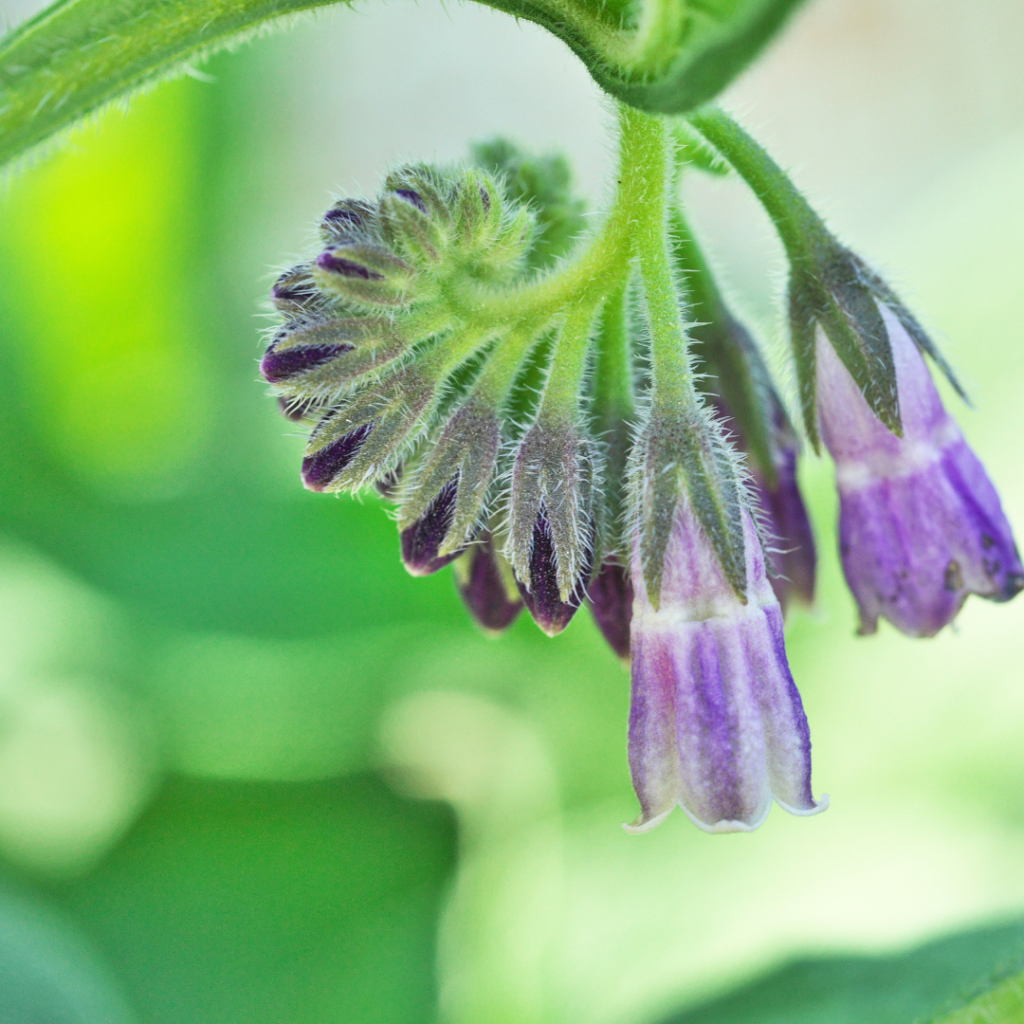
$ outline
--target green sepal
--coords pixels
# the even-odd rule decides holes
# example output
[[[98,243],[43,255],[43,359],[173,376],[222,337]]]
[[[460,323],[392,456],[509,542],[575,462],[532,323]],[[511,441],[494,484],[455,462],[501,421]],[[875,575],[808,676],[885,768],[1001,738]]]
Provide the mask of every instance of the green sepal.
[[[403,165],[385,177],[382,195],[402,190],[412,191],[416,193],[424,205],[426,214],[441,224],[447,224],[451,219],[451,183],[445,169],[422,163]]]
[[[865,285],[891,310],[922,352],[930,357],[962,400],[970,406],[970,399],[951,367],[938,348],[919,322],[884,279],[857,257],[851,253],[858,273]]]
[[[535,523],[542,512],[548,521],[557,567],[557,581],[562,601],[567,602],[580,583],[580,576],[592,566],[594,538],[593,505],[594,450],[591,440],[571,421],[546,422],[540,418],[523,438],[515,454],[509,497],[506,555],[518,578],[529,590],[532,586],[530,563]]]
[[[461,549],[472,540],[484,515],[488,491],[496,470],[501,437],[501,425],[497,410],[471,398],[446,422],[435,442],[426,446],[426,454],[422,461],[403,482],[401,504],[398,515],[398,528],[404,530],[425,515],[434,498],[452,479],[457,477],[457,493],[452,519],[437,555],[442,557]]]
[[[394,193],[385,193],[379,205],[380,230],[385,241],[400,255],[421,269],[428,270],[440,262],[448,244],[448,238],[436,220],[413,204]]]
[[[822,261],[819,268],[824,288],[819,294],[817,319],[829,341],[850,373],[871,409],[886,426],[897,435],[902,434],[895,364],[888,332],[874,296],[860,279],[854,257],[839,247]],[[794,267],[794,274],[801,272]]]
[[[351,303],[373,309],[392,309],[410,305],[413,301],[432,297],[428,292],[424,294],[423,282],[417,278],[413,267],[383,246],[370,241],[353,241],[329,247],[322,253],[312,272],[314,280],[325,291]],[[334,261],[335,270],[323,264],[325,260]]]
[[[640,532],[640,551],[647,594],[655,608],[659,607],[665,555],[682,493],[686,493],[731,587],[742,602],[747,600],[746,556],[742,512],[746,500],[739,466],[716,421],[695,398],[690,408],[664,412],[651,410],[634,447],[633,470],[636,507],[636,527]]]
[[[600,456],[601,482],[595,496],[596,541],[594,563],[599,566],[606,556],[615,554],[628,564],[629,546],[624,534],[627,516],[629,476],[629,454],[633,439],[633,425],[636,413],[634,390],[632,320],[626,284],[605,301],[594,337],[594,370],[586,382],[590,395],[590,430]]]
[[[429,359],[410,365],[378,386],[367,386],[321,420],[310,436],[305,455],[307,460],[360,428],[370,428],[357,453],[321,490],[331,492],[360,490],[394,470],[418,439],[428,431],[440,397],[441,383]]]
[[[507,140],[499,138],[474,145],[471,150],[474,161],[502,181],[504,194],[515,203],[526,205],[536,215],[536,229],[526,261],[531,270],[548,267],[569,253],[575,242],[585,231],[585,203],[573,194],[571,172],[567,161],[561,154],[535,155],[526,153]]]
[[[368,374],[379,373],[406,353],[417,339],[402,332],[402,321],[376,317],[315,320],[285,326],[275,334],[270,348],[277,353],[324,345],[339,344],[352,347],[327,362],[293,377],[274,383],[274,393],[287,397],[295,397],[317,404],[328,404],[338,400],[350,388]]]

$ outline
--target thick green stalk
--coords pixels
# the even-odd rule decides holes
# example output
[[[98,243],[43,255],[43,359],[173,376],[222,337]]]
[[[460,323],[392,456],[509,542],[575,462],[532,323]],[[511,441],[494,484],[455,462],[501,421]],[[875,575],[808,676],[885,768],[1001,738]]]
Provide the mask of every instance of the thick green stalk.
[[[668,225],[669,191],[672,180],[671,149],[665,125],[659,120],[624,107],[621,111],[623,158],[623,175],[629,174],[634,180],[630,238],[640,271],[650,327],[652,398],[652,408],[695,401],[692,376],[688,360],[686,339],[680,316],[680,298],[672,271]]]
[[[593,304],[571,308],[557,338],[555,351],[538,414],[538,420],[549,423],[573,423],[578,415],[580,395],[589,347],[591,330],[596,311]]]
[[[717,108],[708,108],[689,115],[688,120],[734,168],[752,189],[776,226],[791,262],[806,261],[822,243],[831,243],[832,239],[824,224],[786,174],[763,148],[733,119]]]

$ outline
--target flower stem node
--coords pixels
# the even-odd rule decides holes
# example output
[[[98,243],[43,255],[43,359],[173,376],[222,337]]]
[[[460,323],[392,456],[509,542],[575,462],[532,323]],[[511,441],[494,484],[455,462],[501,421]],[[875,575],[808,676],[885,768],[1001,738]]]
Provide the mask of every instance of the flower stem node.
[[[902,435],[895,435],[876,417],[850,373],[824,336],[817,340],[817,393],[822,438],[834,459],[840,500],[840,547],[845,575],[859,607],[862,633],[874,633],[880,616],[911,636],[932,636],[953,619],[971,592],[995,601],[1007,601],[1024,589],[1024,568],[997,494],[984,469],[944,407],[915,339],[890,307],[880,303],[878,310],[891,342],[902,417]]]
[[[683,494],[673,521],[665,555],[659,604],[653,604],[643,579],[642,542],[636,537],[633,554],[634,607],[631,630],[632,690],[629,749],[633,781],[642,813],[626,830],[640,833],[658,826],[678,803],[700,828],[710,832],[753,831],[764,821],[773,799],[792,814],[811,815],[827,808],[827,797],[817,800],[812,796],[809,730],[798,691],[790,674],[784,646],[781,610],[766,575],[760,544],[749,511],[742,511],[745,560],[742,599],[725,572],[692,501]]]

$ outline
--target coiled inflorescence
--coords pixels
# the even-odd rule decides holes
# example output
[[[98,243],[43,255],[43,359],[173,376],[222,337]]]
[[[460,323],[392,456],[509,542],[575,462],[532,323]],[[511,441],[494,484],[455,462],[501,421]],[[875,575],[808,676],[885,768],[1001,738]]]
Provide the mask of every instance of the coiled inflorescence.
[[[289,269],[274,284],[270,298],[284,321],[275,331],[260,366],[288,417],[314,423],[301,472],[308,489],[351,492],[372,485],[397,502],[403,561],[413,574],[431,574],[473,547],[458,575],[465,598],[485,627],[503,628],[526,602],[546,630],[562,629],[582,600],[594,558],[592,491],[595,449],[579,396],[600,296],[567,315],[557,303],[516,302],[517,286],[558,257],[579,230],[580,205],[568,197],[568,170],[560,159],[529,165],[506,143],[478,149],[479,156],[510,174],[504,181],[481,169],[402,168],[389,176],[376,203],[343,198],[326,213],[319,228],[323,247],[315,258]],[[539,378],[546,398],[538,400],[531,376]]]

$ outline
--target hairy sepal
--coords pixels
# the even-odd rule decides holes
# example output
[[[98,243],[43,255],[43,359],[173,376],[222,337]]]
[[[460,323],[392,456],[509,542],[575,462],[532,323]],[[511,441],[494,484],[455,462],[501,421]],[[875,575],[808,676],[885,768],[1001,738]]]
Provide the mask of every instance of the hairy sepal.
[[[324,417],[311,434],[303,464],[303,476],[308,488],[320,491],[355,491],[371,484],[395,468],[417,439],[428,430],[440,399],[441,383],[425,364],[413,363],[376,387],[369,386],[356,393],[350,400]],[[331,452],[352,438],[358,438],[358,447],[345,462],[328,473],[320,468],[330,464]]]
[[[746,557],[742,513],[747,500],[745,474],[736,454],[722,434],[722,428],[707,409],[694,403],[690,409],[675,411],[650,410],[635,443],[631,470],[634,527],[641,535],[640,546],[645,585],[654,608],[659,606],[665,554],[681,495],[685,490],[727,579],[740,600],[747,601]]]
[[[592,501],[594,452],[592,443],[575,423],[550,423],[536,422],[524,437],[515,455],[509,501],[506,555],[518,578],[528,591],[532,588],[531,559],[535,527],[539,519],[546,520],[556,564],[556,580],[561,601],[568,602],[593,564],[594,534]]]
[[[452,516],[446,535],[438,547],[439,555],[446,556],[464,547],[473,539],[485,514],[488,490],[495,473],[501,438],[501,428],[497,411],[470,399],[447,422],[434,443],[426,448],[428,453],[404,486],[398,518],[399,530],[406,529],[424,516],[438,493],[454,479],[457,490]]]

